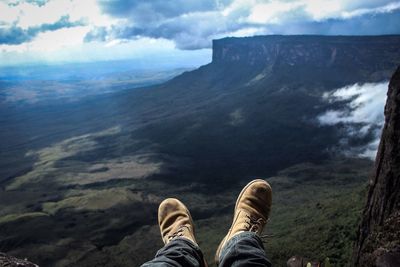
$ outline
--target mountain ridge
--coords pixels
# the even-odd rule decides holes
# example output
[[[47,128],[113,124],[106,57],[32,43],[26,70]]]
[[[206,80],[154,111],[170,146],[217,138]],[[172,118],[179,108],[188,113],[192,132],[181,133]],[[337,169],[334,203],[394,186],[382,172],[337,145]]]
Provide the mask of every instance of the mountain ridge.
[[[251,81],[255,82],[272,76],[283,71],[301,79],[304,73],[304,69],[316,71],[315,75],[320,75],[319,79],[329,80],[323,72],[330,71],[332,75],[340,75],[345,83],[355,79],[359,79],[362,74],[360,70],[371,72],[371,82],[390,78],[391,72],[381,73],[382,69],[398,64],[400,39],[400,35],[368,36],[331,36],[309,35],[286,36],[282,35],[271,35],[240,38],[231,37],[213,41],[213,49],[212,64],[244,64],[253,67],[254,77]],[[389,53],[393,57],[386,57]],[[348,77],[350,72],[353,77]]]

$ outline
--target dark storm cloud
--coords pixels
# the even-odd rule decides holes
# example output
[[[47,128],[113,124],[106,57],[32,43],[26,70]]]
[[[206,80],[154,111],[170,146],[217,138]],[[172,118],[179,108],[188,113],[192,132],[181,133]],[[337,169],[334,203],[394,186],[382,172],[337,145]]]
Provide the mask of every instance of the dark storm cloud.
[[[129,21],[128,25],[118,26],[114,26],[108,29],[101,27],[95,29],[89,33],[85,38],[87,42],[96,40],[103,41],[107,39],[134,39],[142,37],[173,39],[179,49],[197,49],[211,46],[209,36],[240,28],[237,23],[227,22],[227,18],[222,17],[218,10],[221,10],[230,4],[233,0],[204,0],[200,1],[196,0],[156,0],[152,1],[142,0],[135,1],[123,0],[100,0],[99,3],[104,12],[114,17],[123,18]]]
[[[231,0],[200,0],[151,0],[153,1],[145,0],[137,0],[133,1],[129,0],[99,0],[99,4],[104,12],[116,17],[129,18],[142,22],[149,22],[161,19],[172,18],[184,14],[194,12],[203,12],[215,10],[222,8],[231,2]]]
[[[86,42],[97,40],[104,41],[108,38],[113,39],[134,39],[142,37],[161,38],[172,40],[176,43],[177,48],[187,50],[191,50],[205,48],[209,48],[211,44],[210,36],[221,34],[238,30],[242,28],[245,24],[227,20],[233,20],[229,17],[221,17],[217,12],[201,12],[197,13],[193,13],[167,20],[157,25],[152,26],[146,25],[114,27],[107,29],[103,27],[99,27],[87,34],[85,38]]]
[[[215,0],[156,0],[152,1],[144,0],[133,1],[123,0],[99,0],[103,12],[114,17],[121,18],[126,22],[106,28],[104,27],[96,28],[87,34],[84,41],[107,41],[115,39],[121,39],[125,40],[142,38],[143,37],[168,39],[173,41],[179,49],[193,49],[210,48],[212,39],[232,35],[237,31],[250,29],[257,34],[318,34],[341,35],[400,34],[400,10],[384,13],[374,12],[341,18],[325,18],[321,20],[314,20],[306,10],[306,4],[282,15],[282,23],[254,23],[248,19],[251,12],[251,6],[245,4],[233,11],[223,14],[223,10],[227,8],[234,1],[230,0],[219,1]],[[381,7],[390,2],[387,0],[366,0],[362,1],[348,1],[347,6],[348,11],[372,9]]]
[[[293,23],[285,25],[275,25],[267,26],[266,28],[270,33],[277,34],[281,33],[284,34],[312,34],[335,35],[373,35],[396,34],[400,34],[400,10],[388,13],[370,14],[345,20],[341,19],[330,19],[318,22],[310,21]]]
[[[57,22],[53,23],[43,24],[39,26],[31,27],[26,29],[13,25],[7,28],[0,28],[0,44],[15,45],[30,41],[34,38],[40,33],[42,32],[60,30],[58,29],[80,26],[84,25],[83,21],[70,22],[69,16],[62,16]]]

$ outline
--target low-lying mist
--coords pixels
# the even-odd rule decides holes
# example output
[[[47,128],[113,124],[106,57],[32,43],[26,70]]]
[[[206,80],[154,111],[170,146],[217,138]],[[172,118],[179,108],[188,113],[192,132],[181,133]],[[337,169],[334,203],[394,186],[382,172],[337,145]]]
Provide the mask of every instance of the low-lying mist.
[[[345,151],[347,153],[364,157],[374,158],[379,142],[381,130],[384,122],[384,107],[386,100],[386,95],[389,82],[385,81],[386,82],[374,83],[354,84],[343,87],[323,95],[324,99],[332,104],[339,104],[340,108],[333,108],[318,116],[318,120],[321,125],[340,125],[344,126],[344,136],[342,140],[343,145],[348,144],[351,139],[369,138],[371,140],[365,145]]]

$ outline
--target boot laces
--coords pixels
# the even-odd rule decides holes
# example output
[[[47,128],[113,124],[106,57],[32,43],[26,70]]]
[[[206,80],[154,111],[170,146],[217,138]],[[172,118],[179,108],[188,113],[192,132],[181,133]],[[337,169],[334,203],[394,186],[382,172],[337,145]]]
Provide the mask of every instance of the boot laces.
[[[267,221],[260,217],[259,218],[246,214],[246,218],[248,218],[245,221],[246,225],[246,229],[247,231],[256,232],[261,232],[261,231],[266,222]]]
[[[184,225],[180,225],[176,231],[170,235],[168,235],[168,241],[170,241],[175,238],[180,237],[184,236],[183,235],[184,228],[187,228],[188,230],[188,226]]]

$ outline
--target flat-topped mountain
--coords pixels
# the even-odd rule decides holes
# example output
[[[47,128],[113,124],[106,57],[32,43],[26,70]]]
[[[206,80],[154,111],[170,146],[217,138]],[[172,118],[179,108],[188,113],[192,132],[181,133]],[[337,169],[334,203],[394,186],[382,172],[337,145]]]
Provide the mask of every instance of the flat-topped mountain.
[[[280,65],[297,66],[310,65],[319,67],[352,66],[358,66],[363,68],[372,67],[379,70],[386,65],[397,60],[393,58],[386,57],[387,54],[398,55],[399,51],[400,36],[396,35],[376,36],[330,36],[304,35],[294,36],[272,35],[270,36],[259,36],[243,38],[230,37],[216,40],[213,41],[213,56],[212,60],[214,63],[227,62],[239,62],[251,65],[259,64],[270,65],[276,64]],[[366,66],[365,63],[372,63],[371,66]]]
[[[316,74],[324,71],[329,72],[333,75],[344,75],[345,79],[349,73],[358,79],[360,75],[364,74],[373,75],[372,79],[378,80],[384,78],[388,78],[387,70],[393,71],[393,67],[398,63],[400,56],[399,46],[400,44],[400,36],[395,35],[379,36],[317,36],[313,35],[307,36],[302,35],[296,36],[289,36],[273,35],[271,36],[260,36],[244,38],[225,38],[213,41],[213,63],[221,65],[228,64],[241,64],[260,72],[254,79],[261,79],[273,73],[278,75],[282,72],[305,73],[304,69],[319,69]]]

